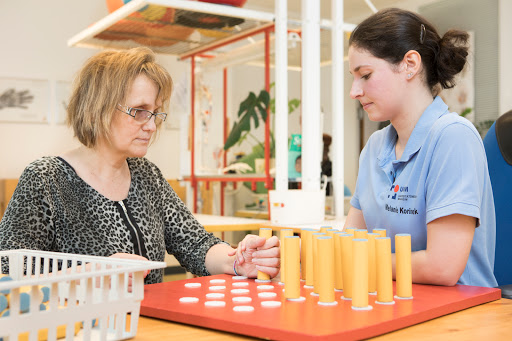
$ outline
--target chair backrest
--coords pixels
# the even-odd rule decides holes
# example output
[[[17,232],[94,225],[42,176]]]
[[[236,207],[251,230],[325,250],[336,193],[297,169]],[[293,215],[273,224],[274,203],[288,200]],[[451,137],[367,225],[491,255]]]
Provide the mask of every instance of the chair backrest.
[[[18,179],[0,179],[0,220],[1,220],[4,213],[18,183]]]
[[[496,248],[494,272],[499,285],[505,285],[512,284],[512,263],[509,261],[512,256],[512,110],[499,117],[491,127],[483,140],[488,162],[488,166],[494,198],[496,217]]]

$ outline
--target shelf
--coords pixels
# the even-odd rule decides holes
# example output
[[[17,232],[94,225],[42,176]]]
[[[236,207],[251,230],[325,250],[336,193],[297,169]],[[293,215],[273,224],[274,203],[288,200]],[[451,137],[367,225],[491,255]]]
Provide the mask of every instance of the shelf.
[[[206,49],[210,46],[256,30],[273,22],[275,14],[250,10],[231,6],[184,0],[133,0],[77,34],[68,40],[68,46],[99,48],[127,49],[139,46],[146,46],[158,53],[182,56],[193,51],[199,52]]]
[[[264,39],[237,44],[232,43],[273,27],[275,14],[235,7],[188,0],[133,0],[77,34],[68,40],[68,46],[102,49],[127,49],[144,45],[159,54],[176,55],[183,59],[206,52],[216,59],[207,58],[202,61],[203,67],[212,69],[239,64],[249,64],[255,66],[264,66]],[[288,65],[289,70],[301,70],[300,20],[288,20],[292,31],[297,33],[289,38]],[[321,66],[329,65],[331,56],[331,21],[321,20]],[[274,67],[273,43],[271,47],[270,66]],[[345,24],[347,32],[353,29],[353,25]]]

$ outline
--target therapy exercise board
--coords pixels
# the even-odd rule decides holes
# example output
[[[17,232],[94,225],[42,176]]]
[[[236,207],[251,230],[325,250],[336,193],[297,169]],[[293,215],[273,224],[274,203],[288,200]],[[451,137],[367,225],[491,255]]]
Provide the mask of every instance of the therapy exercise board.
[[[376,295],[368,295],[372,310],[356,311],[352,309],[350,300],[343,300],[341,291],[335,293],[336,305],[318,305],[318,296],[311,295],[313,289],[304,288],[303,281],[300,288],[302,301],[289,301],[284,298],[283,286],[277,282],[259,283],[254,280],[224,275],[211,276],[154,284],[145,286],[144,299],[141,304],[141,315],[265,339],[288,340],[351,340],[369,338],[403,328],[487,302],[500,299],[501,293],[500,289],[459,285],[451,287],[413,284],[413,299],[395,299],[395,303],[391,305],[375,304]]]

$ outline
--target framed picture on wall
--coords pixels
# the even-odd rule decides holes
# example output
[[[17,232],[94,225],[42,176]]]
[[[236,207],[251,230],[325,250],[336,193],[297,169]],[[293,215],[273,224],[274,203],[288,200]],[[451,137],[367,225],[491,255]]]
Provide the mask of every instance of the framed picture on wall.
[[[55,104],[54,108],[55,122],[57,124],[65,124],[67,112],[67,108],[71,91],[71,83],[67,81],[57,81],[55,89]]]
[[[7,122],[48,123],[49,103],[50,92],[48,80],[25,79],[17,78],[0,78],[0,122]]]

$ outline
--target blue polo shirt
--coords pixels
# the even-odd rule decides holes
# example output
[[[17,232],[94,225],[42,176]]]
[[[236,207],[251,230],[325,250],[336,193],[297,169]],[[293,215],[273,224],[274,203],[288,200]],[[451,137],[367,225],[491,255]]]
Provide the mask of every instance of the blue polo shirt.
[[[427,240],[427,224],[435,219],[454,214],[461,214],[477,218],[477,226],[467,264],[458,284],[492,287],[498,286],[493,273],[495,248],[495,215],[492,191],[483,144],[479,134],[472,123],[456,114],[448,112],[448,106],[437,96],[422,115],[414,128],[400,159],[396,160],[395,149],[398,134],[392,125],[376,132],[372,135],[360,155],[359,170],[355,192],[351,202],[352,206],[362,211],[369,232],[376,228],[383,228],[391,238],[394,253],[394,234],[405,233],[411,234],[412,251],[426,250]]]

